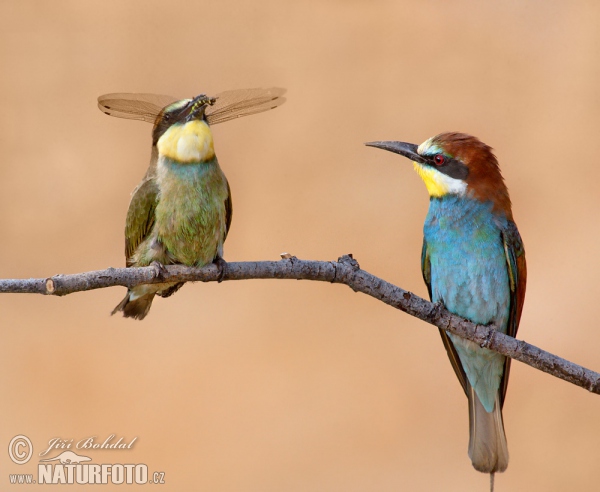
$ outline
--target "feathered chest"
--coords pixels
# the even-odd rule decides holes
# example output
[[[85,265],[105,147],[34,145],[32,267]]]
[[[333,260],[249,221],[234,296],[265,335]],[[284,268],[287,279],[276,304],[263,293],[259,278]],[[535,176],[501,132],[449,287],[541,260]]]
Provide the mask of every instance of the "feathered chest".
[[[436,252],[454,248],[465,249],[474,249],[478,255],[486,252],[483,250],[502,248],[501,230],[507,226],[506,219],[493,213],[491,202],[482,202],[478,200],[455,196],[431,199],[428,213],[424,226],[424,235],[429,246]]]
[[[424,227],[424,234],[430,263],[432,296],[434,301],[443,300],[451,311],[478,322],[486,323],[493,319],[501,319],[503,323],[508,316],[509,286],[506,257],[502,237],[502,229],[506,227],[506,220],[492,213],[492,203],[483,203],[477,200],[457,197],[446,197],[431,200],[429,212]]]
[[[204,263],[212,260],[223,243],[226,232],[226,208],[225,203],[228,197],[227,181],[215,158],[209,162],[181,164],[161,156],[157,168],[157,182],[159,187],[158,202],[156,207],[154,231],[159,241],[164,244],[167,250],[177,261],[185,264]]]

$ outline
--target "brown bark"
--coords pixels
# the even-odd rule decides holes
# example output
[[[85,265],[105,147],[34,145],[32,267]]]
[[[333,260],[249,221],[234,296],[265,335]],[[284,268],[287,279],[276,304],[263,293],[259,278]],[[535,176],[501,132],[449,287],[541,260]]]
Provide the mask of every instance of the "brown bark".
[[[275,261],[243,262],[226,263],[223,281],[258,279],[289,279],[322,281],[348,285],[352,290],[369,295],[395,308],[480,345],[586,389],[600,395],[600,374],[544,351],[530,344],[499,332],[490,326],[478,325],[454,315],[443,308],[389,283],[361,269],[352,256],[344,255],[336,261],[317,261],[301,260],[293,257]],[[0,293],[34,293],[63,296],[71,293],[114,286],[132,287],[143,283],[187,281],[201,281],[206,282],[219,280],[219,270],[215,264],[200,268],[194,268],[175,265],[162,268],[154,267],[109,269],[68,275],[58,275],[44,279],[10,279],[0,280]]]

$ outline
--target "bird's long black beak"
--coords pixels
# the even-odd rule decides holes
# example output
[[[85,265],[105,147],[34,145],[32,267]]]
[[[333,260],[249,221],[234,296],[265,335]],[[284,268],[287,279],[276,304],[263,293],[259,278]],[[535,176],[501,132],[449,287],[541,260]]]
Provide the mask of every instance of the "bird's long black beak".
[[[365,145],[382,149],[399,154],[413,161],[420,163],[426,163],[425,159],[417,153],[418,146],[414,144],[404,142],[392,141],[377,141],[373,142],[367,142]]]

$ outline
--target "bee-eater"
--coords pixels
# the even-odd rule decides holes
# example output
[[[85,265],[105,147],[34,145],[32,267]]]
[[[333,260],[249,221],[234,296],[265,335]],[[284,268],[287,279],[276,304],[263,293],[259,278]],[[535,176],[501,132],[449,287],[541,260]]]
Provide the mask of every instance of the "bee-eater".
[[[150,177],[143,180],[133,193],[126,220],[126,266],[147,266],[155,262],[160,265],[181,264],[200,267],[222,258],[224,242],[231,222],[232,212],[231,194],[227,180],[220,168],[214,150],[212,133],[205,119],[206,108],[214,101],[203,94],[191,100],[183,100],[166,107],[154,129],[157,154],[156,170]],[[183,284],[179,283],[158,283],[137,286],[129,289],[123,301],[113,310],[112,315],[121,310],[124,316],[142,320],[147,315],[156,294],[167,298]]]
[[[418,145],[392,141],[371,142],[366,144],[399,154],[410,159],[425,184],[430,196],[429,210],[424,225],[424,239],[421,259],[423,276],[432,301],[442,303],[450,312],[479,324],[493,325],[495,329],[514,337],[517,332],[525,295],[526,271],[524,247],[512,215],[510,198],[492,149],[475,137],[461,133],[442,133]],[[468,398],[470,430],[468,453],[476,470],[492,474],[505,471],[509,458],[502,415],[511,359],[440,329],[441,337],[454,370]]]
[[[125,237],[126,267],[177,264],[200,267],[214,261],[219,265],[223,274],[223,245],[232,220],[232,205],[230,188],[226,178],[219,166],[214,150],[212,133],[209,125],[268,110],[283,104],[283,88],[224,91],[213,98],[204,95],[178,101],[169,96],[125,93],[108,94],[98,97],[99,108],[107,114],[128,119],[138,119],[154,123],[150,165],[144,178],[133,192],[126,220]],[[111,313],[122,311],[124,316],[142,320],[147,315],[155,296],[168,297],[177,291],[184,283],[159,283],[137,286],[129,290],[123,300]]]

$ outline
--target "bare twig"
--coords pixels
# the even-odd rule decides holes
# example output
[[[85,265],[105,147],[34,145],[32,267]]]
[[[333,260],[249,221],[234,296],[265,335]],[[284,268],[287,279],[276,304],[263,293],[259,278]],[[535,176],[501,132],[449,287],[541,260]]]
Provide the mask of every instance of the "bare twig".
[[[344,255],[336,262],[302,260],[292,257],[277,261],[243,262],[227,263],[222,280],[268,279],[272,278],[314,280],[347,285],[356,292],[361,292],[431,324],[494,351],[522,362],[600,395],[600,374],[549,353],[523,341],[518,340],[497,331],[492,327],[475,324],[450,313],[441,306],[429,302],[411,293],[393,285],[361,269],[356,261],[350,256]],[[71,293],[114,286],[132,287],[143,283],[193,281],[218,281],[220,272],[215,264],[200,268],[194,268],[174,265],[165,267],[165,272],[158,272],[155,267],[109,269],[69,275],[58,275],[45,279],[14,279],[0,280],[0,293],[34,293],[63,296]]]

